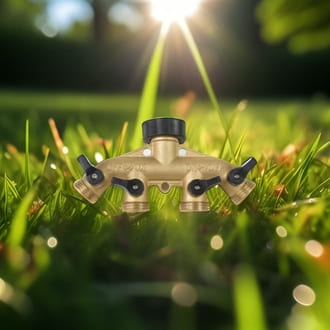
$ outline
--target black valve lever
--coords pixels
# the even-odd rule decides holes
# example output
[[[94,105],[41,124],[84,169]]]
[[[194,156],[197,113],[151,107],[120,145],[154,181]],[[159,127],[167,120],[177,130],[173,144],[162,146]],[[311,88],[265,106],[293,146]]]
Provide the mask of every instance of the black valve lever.
[[[142,181],[138,179],[127,180],[118,178],[117,177],[113,177],[112,180],[112,185],[125,189],[128,192],[133,196],[136,197],[138,197],[142,195],[144,191],[144,185]]]
[[[251,170],[256,166],[257,162],[253,157],[249,157],[240,167],[238,167],[230,171],[227,178],[230,184],[234,185],[235,186],[240,185],[244,181],[248,174],[250,170]]]
[[[220,184],[221,180],[219,176],[206,180],[201,180],[197,179],[190,182],[188,186],[188,190],[192,196],[200,196],[206,192],[206,191],[219,184]]]
[[[95,185],[99,184],[104,180],[104,176],[101,170],[98,169],[94,166],[91,163],[86,156],[82,154],[77,159],[81,166],[83,170],[86,175],[87,180],[91,185]]]

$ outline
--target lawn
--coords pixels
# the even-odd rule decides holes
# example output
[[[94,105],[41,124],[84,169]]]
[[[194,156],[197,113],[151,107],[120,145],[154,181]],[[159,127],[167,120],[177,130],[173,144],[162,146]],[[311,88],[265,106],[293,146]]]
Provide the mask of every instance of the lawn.
[[[295,329],[327,329],[330,319],[328,308],[330,292],[330,200],[329,175],[330,102],[319,95],[311,99],[219,100],[230,127],[230,136],[235,152],[233,160],[228,146],[222,150],[225,134],[216,112],[206,100],[199,99],[191,103],[189,97],[159,99],[155,116],[179,116],[187,121],[187,146],[198,151],[239,164],[251,155],[259,161],[249,177],[258,185],[241,207],[234,206],[218,187],[208,193],[211,203],[210,213],[179,214],[180,190],[175,189],[165,196],[156,189],[151,189],[149,196],[151,212],[132,215],[120,213],[122,191],[112,186],[96,205],[90,205],[73,190],[73,182],[83,174],[75,158],[84,152],[94,162],[97,155],[114,157],[130,150],[139,100],[135,95],[100,95],[2,90],[0,95],[0,323],[3,329],[69,328],[76,329]]]

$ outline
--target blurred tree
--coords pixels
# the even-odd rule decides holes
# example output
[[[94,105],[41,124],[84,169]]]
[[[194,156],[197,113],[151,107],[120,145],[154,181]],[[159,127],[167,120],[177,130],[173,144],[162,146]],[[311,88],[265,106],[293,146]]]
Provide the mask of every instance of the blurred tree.
[[[116,4],[121,2],[121,0],[85,0],[90,6],[92,10],[93,14],[91,25],[91,35],[93,40],[97,42],[105,42],[116,39],[121,30],[116,24],[111,24],[109,16],[109,12],[112,6]],[[85,29],[88,24],[79,24],[75,23],[69,34],[83,32],[86,36],[86,29]],[[133,3],[129,4],[137,9],[140,7]],[[50,1],[46,0],[44,1]]]
[[[286,41],[290,50],[294,52],[300,53],[313,50],[320,50],[330,47],[330,0],[301,0],[297,1],[277,0],[262,0],[257,9],[257,15],[262,26],[262,34],[265,40],[271,43],[278,43]]]
[[[111,6],[117,2],[117,0],[87,0],[91,5],[93,12],[93,39],[96,41],[105,41],[108,37],[110,27],[108,15],[109,10]]]
[[[53,0],[0,0],[0,26],[4,27],[11,30],[25,30],[27,27],[27,32],[33,29],[36,29],[36,21],[37,17],[45,19],[45,14],[47,6]],[[105,41],[110,39],[112,27],[108,18],[109,9],[116,3],[121,1],[119,0],[85,0],[91,7],[93,14],[91,25],[90,24],[92,39],[96,41]],[[81,23],[74,27],[80,34],[83,29],[86,36],[86,28],[90,25],[86,23]]]

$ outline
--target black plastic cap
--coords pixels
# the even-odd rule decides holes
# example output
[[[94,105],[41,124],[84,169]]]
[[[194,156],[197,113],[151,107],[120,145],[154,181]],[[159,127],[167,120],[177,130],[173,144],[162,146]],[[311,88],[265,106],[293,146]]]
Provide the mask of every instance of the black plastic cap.
[[[144,143],[149,144],[154,137],[163,136],[173,136],[177,138],[180,144],[184,143],[186,139],[185,128],[185,121],[179,119],[171,118],[157,118],[146,121],[142,124],[143,136]]]

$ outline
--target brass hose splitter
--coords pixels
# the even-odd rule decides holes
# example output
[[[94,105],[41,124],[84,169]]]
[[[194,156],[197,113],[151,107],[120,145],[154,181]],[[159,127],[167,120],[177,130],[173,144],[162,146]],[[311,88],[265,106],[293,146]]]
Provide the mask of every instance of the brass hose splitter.
[[[205,192],[218,185],[226,192],[236,206],[243,202],[255,187],[255,183],[246,179],[248,172],[258,163],[252,156],[239,167],[233,165],[223,160],[208,156],[185,148],[184,143],[186,138],[185,131],[185,122],[179,119],[169,118],[159,118],[145,121],[142,126],[143,130],[144,147],[115,158],[105,160],[95,166],[91,164],[85,155],[81,155],[78,160],[84,171],[84,177],[74,183],[75,189],[86,199],[91,203],[95,203],[110,185],[117,186],[126,190],[122,207],[123,212],[133,213],[149,211],[148,186],[157,186],[164,195],[174,186],[182,188],[182,197],[180,205],[180,212],[200,212],[209,211],[209,202]]]

